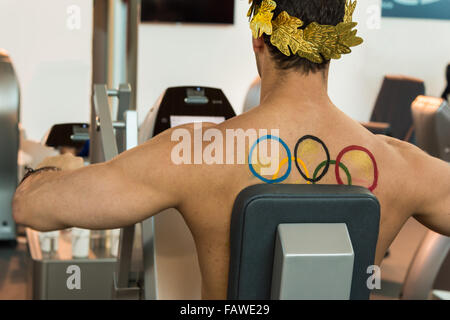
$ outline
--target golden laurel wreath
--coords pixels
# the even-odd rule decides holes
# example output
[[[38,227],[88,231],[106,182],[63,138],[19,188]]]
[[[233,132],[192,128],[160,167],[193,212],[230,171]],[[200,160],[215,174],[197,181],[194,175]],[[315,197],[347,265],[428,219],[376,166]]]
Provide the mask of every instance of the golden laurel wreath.
[[[315,22],[310,23],[305,29],[299,29],[305,24],[302,20],[298,18],[290,16],[286,11],[281,12],[273,21],[273,12],[277,6],[275,0],[263,0],[260,6],[253,5],[253,0],[249,0],[251,6],[247,16],[251,18],[250,26],[254,39],[259,38],[264,34],[271,35],[270,42],[287,56],[291,56],[291,53],[307,59],[315,63],[321,63],[325,60],[336,59],[340,59],[343,54],[347,54],[352,52],[350,48],[357,46],[363,43],[363,39],[356,36],[357,32],[356,27],[357,23],[352,21],[352,17],[356,7],[357,1],[348,0],[346,3],[344,20],[335,26],[325,25],[321,25]]]

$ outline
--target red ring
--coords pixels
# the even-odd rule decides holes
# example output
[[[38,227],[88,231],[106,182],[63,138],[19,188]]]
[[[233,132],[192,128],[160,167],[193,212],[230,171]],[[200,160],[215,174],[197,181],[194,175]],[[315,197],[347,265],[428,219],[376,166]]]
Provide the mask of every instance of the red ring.
[[[336,179],[339,185],[344,185],[344,183],[341,178],[340,175],[339,166],[343,157],[347,152],[354,151],[361,151],[366,153],[371,159],[373,163],[374,169],[374,181],[372,185],[369,189],[371,192],[375,190],[378,184],[378,182],[379,174],[377,164],[374,155],[367,149],[363,147],[359,146],[349,146],[342,150],[337,157],[336,162],[335,171]]]

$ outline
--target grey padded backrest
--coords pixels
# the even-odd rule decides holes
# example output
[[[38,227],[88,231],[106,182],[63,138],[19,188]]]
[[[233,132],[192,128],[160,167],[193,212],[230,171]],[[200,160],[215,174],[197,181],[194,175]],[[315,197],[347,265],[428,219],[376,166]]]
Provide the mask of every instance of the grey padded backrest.
[[[252,186],[243,190],[238,196],[235,202],[232,214],[230,232],[230,262],[228,292],[228,299],[235,300],[270,300],[275,241],[278,224],[297,223],[346,223],[349,232],[355,255],[350,299],[369,299],[370,291],[366,284],[368,279],[367,268],[374,264],[376,246],[378,237],[380,213],[379,203],[375,196],[366,189],[360,187],[316,185],[276,185],[262,184]]]

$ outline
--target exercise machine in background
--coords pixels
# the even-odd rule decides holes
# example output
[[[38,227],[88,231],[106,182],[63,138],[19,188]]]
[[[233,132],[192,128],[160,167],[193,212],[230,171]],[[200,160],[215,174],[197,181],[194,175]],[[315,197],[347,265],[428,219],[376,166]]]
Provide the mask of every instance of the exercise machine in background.
[[[16,237],[16,228],[12,216],[11,200],[14,194],[17,184],[18,176],[17,167],[18,159],[19,139],[20,90],[12,62],[6,51],[0,49],[0,147],[2,154],[0,158],[0,240],[14,240]]]
[[[27,227],[26,231],[29,251],[29,280],[28,284],[29,298],[34,299],[112,299],[113,276],[117,263],[118,230],[108,231],[109,237],[93,237],[89,232],[78,229],[76,235],[73,229],[63,231],[54,238],[54,243],[58,242],[57,246],[49,245],[50,249],[42,247],[41,234]],[[92,116],[93,120],[90,126],[91,156],[90,163],[96,163],[109,160],[118,154],[137,145],[137,114],[130,106],[130,85],[121,85],[118,90],[107,90],[106,86],[96,85],[94,89],[94,108]],[[87,124],[67,124],[54,127],[46,140],[49,145],[81,147],[87,138]],[[108,97],[117,97],[119,101],[118,115],[114,118],[111,113]],[[83,240],[81,234],[86,238],[88,244],[91,239],[86,256],[79,256],[78,241]],[[72,274],[80,272],[79,283],[69,281]],[[59,137],[51,132],[58,132],[62,133]],[[117,117],[117,121],[112,120]]]
[[[417,96],[425,94],[425,85],[423,80],[404,76],[399,76],[388,75],[384,79],[374,107],[370,122],[362,124],[375,134],[386,134],[400,140],[412,143],[415,143],[414,128],[411,110],[411,104]]]
[[[140,297],[144,299],[201,299],[201,277],[197,257],[196,247],[191,233],[179,212],[175,209],[168,209],[143,222],[142,221],[143,275],[143,282],[141,286]],[[168,88],[150,111],[140,129],[138,142],[142,143],[168,129],[174,127],[188,123],[201,122],[221,123],[234,117],[235,113],[227,98],[220,89],[194,86],[190,87],[182,87]]]
[[[450,299],[450,278],[448,266],[450,265],[450,238],[436,233],[430,230],[426,235],[416,252],[405,279],[401,295],[404,300],[422,300],[430,298],[430,297],[437,281],[441,289],[445,289],[447,293],[443,295],[443,291],[433,293],[435,299]],[[431,97],[420,96],[415,99],[412,105],[412,111],[416,133],[418,146],[432,156],[439,158],[450,163],[450,108],[447,102],[443,99]]]
[[[449,64],[446,69],[446,75],[447,85],[442,95],[442,98],[446,100],[448,101],[446,102],[450,102],[450,64]]]

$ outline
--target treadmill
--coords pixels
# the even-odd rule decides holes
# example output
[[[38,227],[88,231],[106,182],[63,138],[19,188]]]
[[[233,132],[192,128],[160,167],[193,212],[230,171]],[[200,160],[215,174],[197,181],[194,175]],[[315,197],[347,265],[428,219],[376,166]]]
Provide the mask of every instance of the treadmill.
[[[201,278],[196,249],[194,241],[190,231],[179,212],[175,209],[168,209],[141,223],[143,258],[143,265],[144,271],[141,298],[148,300],[166,300],[170,299],[179,300],[194,300],[201,299]],[[222,90],[208,87],[174,87],[166,90],[156,104],[150,111],[140,129],[139,136],[139,143],[142,143],[168,129],[174,127],[188,123],[201,122],[219,123],[232,118],[236,115],[231,105]]]

